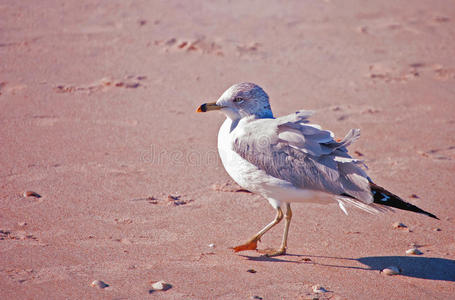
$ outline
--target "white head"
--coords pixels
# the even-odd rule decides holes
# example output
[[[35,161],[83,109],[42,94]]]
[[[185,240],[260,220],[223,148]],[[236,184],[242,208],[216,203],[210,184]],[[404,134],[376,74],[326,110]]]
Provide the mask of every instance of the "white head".
[[[229,119],[236,120],[250,116],[255,116],[258,118],[273,118],[273,114],[269,102],[269,98],[268,96],[261,87],[253,83],[240,83],[234,85],[227,89],[215,103],[205,103],[198,108],[198,112],[204,112],[214,110],[221,110]]]

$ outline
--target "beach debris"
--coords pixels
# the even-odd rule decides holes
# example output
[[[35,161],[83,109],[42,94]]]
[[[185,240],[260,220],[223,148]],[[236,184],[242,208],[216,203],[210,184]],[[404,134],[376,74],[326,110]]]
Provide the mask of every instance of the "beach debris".
[[[301,261],[306,262],[310,262],[313,260],[309,259],[311,258],[305,257],[301,259]]]
[[[174,196],[169,194],[168,197],[168,201],[176,201],[180,199],[182,197],[179,195]]]
[[[0,240],[4,240],[8,238],[8,239],[12,237],[11,234],[12,234],[11,231],[7,230],[0,229]]]
[[[23,194],[24,197],[31,197],[40,198],[43,197],[39,194],[33,191],[25,191]]]
[[[183,196],[178,195],[174,196],[169,194],[167,197],[167,201],[168,200],[170,204],[172,204],[176,206],[184,205],[188,203],[193,201],[192,199],[188,200],[182,200],[181,197]]]
[[[327,290],[319,284],[312,286],[312,289],[314,293],[325,293],[329,291]]]
[[[125,88],[136,88],[140,86],[140,83],[138,82],[127,82],[125,83],[124,84]]]
[[[411,255],[420,255],[424,253],[422,252],[418,249],[414,247],[415,248],[408,249],[406,252],[406,254]]]
[[[257,273],[257,271],[253,269],[248,269],[247,272],[255,274],[253,273]]]
[[[108,284],[100,280],[94,280],[91,284],[92,287],[95,287],[103,289],[109,286]]]
[[[357,26],[357,31],[363,34],[368,34],[368,27],[366,26],[359,26],[358,28]]]
[[[411,194],[410,197],[413,198],[417,199],[420,198],[417,194]]]
[[[172,286],[172,285],[162,280],[152,283],[152,289],[156,291],[165,291],[171,288]]]
[[[212,190],[222,192],[238,192],[251,193],[251,192],[245,189],[234,183],[228,182],[221,184],[214,184],[211,186]]]
[[[364,156],[364,154],[357,150],[354,151],[354,152],[356,155],[362,157],[360,156]]]
[[[147,197],[146,200],[149,204],[156,204],[158,203],[158,199],[154,198],[156,197],[151,196],[149,197]]]
[[[392,227],[395,229],[408,229],[408,226],[400,222],[396,222],[392,224]]]
[[[382,273],[389,276],[401,274],[401,270],[396,266],[390,266],[380,271]]]

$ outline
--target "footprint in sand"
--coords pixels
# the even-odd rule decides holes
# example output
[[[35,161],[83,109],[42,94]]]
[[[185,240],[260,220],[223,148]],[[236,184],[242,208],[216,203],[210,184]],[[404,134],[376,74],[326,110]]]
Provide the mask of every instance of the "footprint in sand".
[[[444,161],[451,160],[455,160],[455,146],[450,146],[446,148],[437,149],[433,149],[426,151],[418,151],[419,154],[425,157],[428,157],[433,159],[434,160],[440,160]]]
[[[240,58],[255,59],[260,59],[265,58],[265,52],[261,50],[262,46],[260,43],[254,42],[253,43],[242,45],[237,45],[236,48],[237,54]]]
[[[221,45],[214,41],[207,40],[203,37],[195,39],[182,39],[172,38],[165,40],[155,41],[155,45],[160,46],[163,50],[165,52],[173,51],[198,52],[202,54],[209,54],[219,56],[224,56]]]
[[[419,78],[421,74],[420,73],[417,67],[412,65],[408,66],[404,66],[396,65],[392,63],[382,62],[377,63],[369,65],[369,72],[367,76],[375,83],[379,81],[387,83],[402,83]]]
[[[264,58],[265,52],[261,50],[262,45],[256,42],[246,43],[245,44],[239,43],[206,39],[205,37],[196,38],[196,39],[184,39],[172,38],[165,40],[161,40],[155,41],[155,45],[161,47],[165,53],[172,51],[179,52],[207,54],[216,56],[235,55],[243,59],[253,59]]]
[[[434,73],[434,77],[438,80],[444,81],[451,80],[455,79],[455,68],[448,68],[438,64],[436,64],[432,66],[432,69]]]
[[[14,95],[18,94],[27,88],[27,85],[23,84],[13,84],[5,82],[0,82],[0,96],[3,94]]]
[[[58,93],[65,93],[86,92],[90,94],[94,92],[103,91],[107,90],[111,88],[119,88],[134,89],[143,86],[142,82],[148,78],[142,75],[137,76],[129,75],[122,79],[115,79],[108,77],[103,78],[100,80],[92,84],[84,86],[66,85],[58,85],[53,89]]]
[[[455,79],[455,68],[446,67],[439,64],[430,64],[422,62],[418,62],[405,65],[384,62],[380,62],[369,65],[369,73],[367,76],[375,82],[381,81],[388,83],[404,83],[408,81],[413,80],[426,76],[431,76],[435,79],[443,81],[446,81]]]
[[[0,229],[0,240],[4,241],[11,240],[27,240],[38,241],[38,238],[37,238],[31,234],[24,231],[14,231],[2,229]]]
[[[39,277],[36,271],[32,269],[28,269],[8,268],[10,269],[5,269],[0,271],[2,273],[6,275],[5,277],[9,278],[11,280],[21,283],[23,283],[27,281],[33,280]]]

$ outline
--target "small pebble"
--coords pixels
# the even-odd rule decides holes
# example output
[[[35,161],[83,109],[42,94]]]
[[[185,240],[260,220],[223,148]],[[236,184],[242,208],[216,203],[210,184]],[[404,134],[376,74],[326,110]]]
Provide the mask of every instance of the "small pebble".
[[[109,286],[109,285],[104,282],[100,280],[96,280],[92,282],[91,285],[93,287],[97,287],[103,289]]]
[[[309,262],[313,261],[309,258],[305,258],[307,257],[300,259],[305,262]]]
[[[22,227],[26,226],[28,224],[25,222],[19,222],[18,225]]]
[[[208,247],[213,248],[215,248],[215,244],[212,243],[208,245]]]
[[[127,82],[125,85],[126,88],[136,88],[140,86],[140,83],[136,82]]]
[[[438,232],[443,230],[439,229],[441,228],[434,228],[433,231],[438,231]]]
[[[392,224],[393,228],[398,229],[405,229],[409,227],[404,224],[400,222],[396,222]]]
[[[41,198],[42,196],[37,193],[33,191],[25,191],[23,194],[24,197],[30,197]]]
[[[410,248],[412,249],[408,249],[406,252],[406,254],[413,255],[419,255],[423,254],[419,249],[415,248]]]
[[[325,288],[320,285],[314,285],[312,288],[313,292],[316,293],[324,293],[328,292]]]
[[[165,291],[171,288],[172,286],[171,284],[164,282],[166,281],[161,280],[157,282],[154,282],[152,285],[153,290],[160,291]]]
[[[394,266],[390,266],[386,268],[381,271],[381,273],[385,273],[384,274],[389,276],[396,275],[400,274],[401,272],[401,271],[398,267]]]
[[[255,295],[253,296],[251,296],[250,299],[257,299],[262,300],[263,298],[259,296]]]
[[[357,150],[353,152],[358,156],[364,156],[364,154],[359,151],[358,152]]]
[[[253,269],[248,269],[247,272],[255,274],[253,273],[257,273],[257,271]]]

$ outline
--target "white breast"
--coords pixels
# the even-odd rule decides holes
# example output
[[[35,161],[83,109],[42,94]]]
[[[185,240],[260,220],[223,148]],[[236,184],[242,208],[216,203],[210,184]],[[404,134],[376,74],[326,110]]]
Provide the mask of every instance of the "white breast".
[[[289,182],[279,179],[269,175],[252,164],[243,158],[233,150],[234,136],[236,132],[230,132],[232,122],[228,117],[220,128],[218,136],[218,149],[221,160],[225,169],[235,182],[244,188],[252,192],[260,194],[269,200],[273,207],[280,206],[280,202],[302,202],[333,203],[333,199],[328,199],[327,194],[322,195],[321,193],[297,188]],[[238,126],[235,130],[239,130]]]

